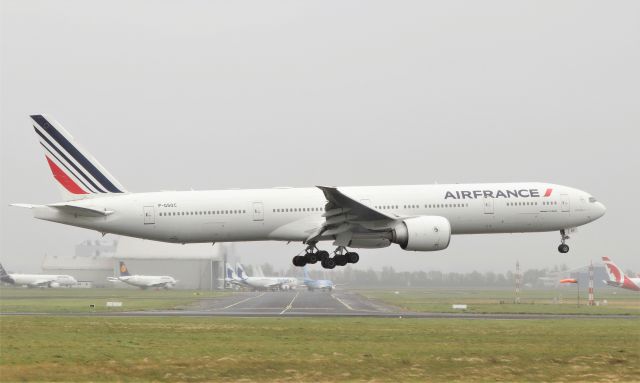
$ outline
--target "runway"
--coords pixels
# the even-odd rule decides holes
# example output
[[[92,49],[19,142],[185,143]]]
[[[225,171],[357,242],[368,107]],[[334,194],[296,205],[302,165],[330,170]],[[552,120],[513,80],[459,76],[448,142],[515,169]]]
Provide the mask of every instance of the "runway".
[[[430,318],[515,320],[520,319],[599,319],[605,318],[626,319],[639,319],[638,317],[626,315],[585,315],[563,314],[488,314],[461,312],[457,313],[440,313],[403,311],[400,308],[369,299],[357,293],[343,290],[331,292],[311,292],[301,289],[283,292],[237,292],[225,297],[200,299],[197,303],[181,310],[157,310],[143,311],[83,313],[4,313],[0,315],[45,315],[68,316],[149,317],[173,316],[186,317],[213,317],[217,316],[238,317],[367,317],[390,318]]]

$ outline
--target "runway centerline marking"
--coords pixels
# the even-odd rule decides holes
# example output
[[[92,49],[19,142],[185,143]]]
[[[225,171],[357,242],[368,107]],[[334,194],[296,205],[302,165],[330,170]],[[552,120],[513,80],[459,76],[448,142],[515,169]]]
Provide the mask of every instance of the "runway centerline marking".
[[[280,311],[280,315],[284,314],[285,312],[292,308],[292,305],[293,303],[300,293],[298,291],[291,301],[285,308],[281,313]]]
[[[339,298],[337,297],[333,294],[331,294],[331,296],[343,305],[348,309],[352,311],[357,311],[354,309],[349,305]]]
[[[258,298],[266,294],[266,292],[256,296],[250,297],[232,304],[221,309],[222,310],[224,310],[237,305],[241,303],[245,302],[252,299]]]

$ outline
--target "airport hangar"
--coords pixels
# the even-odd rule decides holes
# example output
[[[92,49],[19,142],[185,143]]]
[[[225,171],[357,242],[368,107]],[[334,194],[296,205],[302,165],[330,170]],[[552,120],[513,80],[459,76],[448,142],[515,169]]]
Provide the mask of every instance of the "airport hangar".
[[[215,290],[224,288],[224,272],[225,246],[217,244],[192,244],[186,245],[158,242],[125,237],[120,237],[112,240],[87,240],[75,246],[75,255],[45,255],[42,266],[43,274],[68,274],[74,276],[79,282],[80,286],[89,287],[124,287],[129,285],[121,284],[114,284],[108,281],[107,277],[117,276],[119,262],[124,260],[131,274],[158,275],[170,275],[179,281],[175,288],[180,289]]]

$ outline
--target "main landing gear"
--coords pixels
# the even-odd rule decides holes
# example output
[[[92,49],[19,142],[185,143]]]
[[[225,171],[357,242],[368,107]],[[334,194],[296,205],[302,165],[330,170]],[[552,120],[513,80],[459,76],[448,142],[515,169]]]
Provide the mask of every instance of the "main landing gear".
[[[319,260],[323,268],[332,269],[336,266],[344,266],[348,263],[357,263],[359,260],[359,255],[354,252],[350,252],[343,246],[339,246],[334,252],[334,256],[330,257],[329,252],[322,250],[318,250],[315,245],[309,245],[305,251],[305,255],[298,255],[294,257],[292,261],[294,266],[301,267],[307,264],[316,264]]]
[[[561,238],[561,243],[558,247],[558,251],[563,254],[569,252],[569,246],[564,242],[571,237],[567,236],[569,235],[566,235],[565,229],[561,229],[563,230],[560,230]]]

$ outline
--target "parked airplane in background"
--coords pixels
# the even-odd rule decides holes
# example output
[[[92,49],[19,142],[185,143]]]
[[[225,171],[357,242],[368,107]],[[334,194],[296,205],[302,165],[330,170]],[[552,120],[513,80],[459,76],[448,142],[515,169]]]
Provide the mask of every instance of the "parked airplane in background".
[[[236,267],[238,281],[246,287],[256,290],[272,290],[276,289],[281,290],[288,290],[293,288],[297,285],[297,281],[295,278],[279,277],[251,277],[247,275],[242,265],[238,263]]]
[[[608,285],[625,289],[636,291],[640,291],[640,277],[635,278],[631,278],[625,275],[623,271],[616,265],[609,259],[611,258],[605,256],[601,258],[605,264],[609,279],[608,281],[603,281]]]
[[[177,282],[172,276],[160,276],[138,275],[131,275],[128,270],[124,262],[120,261],[119,266],[120,277],[108,277],[107,279],[112,282],[123,282],[144,289],[151,288],[149,287],[163,288],[167,289],[174,286]]]
[[[561,237],[558,249],[562,254],[569,251],[565,230],[592,222],[605,214],[605,206],[588,193],[569,187],[540,182],[476,184],[453,184],[398,186],[287,188],[204,191],[172,191],[141,193],[130,193],[91,155],[77,144],[71,135],[56,122],[43,115],[32,115],[31,120],[48,164],[63,193],[64,202],[43,205],[31,204],[13,204],[20,207],[31,208],[36,218],[95,230],[104,234],[111,233],[166,242],[187,243],[277,240],[300,242],[307,247],[292,259],[295,266],[302,266],[320,261],[323,267],[330,268],[358,262],[359,254],[346,248],[382,248],[395,244],[408,251],[434,251],[446,249],[453,234],[471,234],[560,231]],[[333,241],[333,255],[316,247],[320,241]]]
[[[57,275],[35,274],[21,274],[13,273],[11,274],[7,273],[3,266],[0,263],[0,281],[11,284],[32,287],[49,287],[72,286],[78,283],[76,279],[69,275]]]
[[[229,284],[242,287],[246,287],[246,284],[237,276],[235,271],[232,266],[228,263],[225,263],[226,272],[225,275],[225,284]]]
[[[315,280],[309,277],[306,265],[303,269],[304,271],[304,277],[303,282],[309,291],[319,290],[326,291],[331,291],[335,288],[335,284],[330,280]]]

